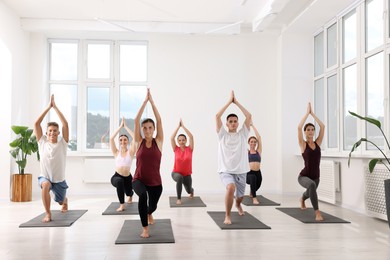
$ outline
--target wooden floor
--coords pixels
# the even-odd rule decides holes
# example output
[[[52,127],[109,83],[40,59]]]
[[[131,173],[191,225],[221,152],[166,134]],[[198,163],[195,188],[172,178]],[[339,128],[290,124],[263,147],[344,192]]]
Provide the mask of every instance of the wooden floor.
[[[43,208],[39,199],[26,203],[16,203],[0,200],[0,259],[94,259],[181,259],[285,259],[289,260],[338,259],[383,259],[390,260],[390,230],[387,222],[366,216],[346,209],[320,202],[320,210],[352,222],[348,224],[304,224],[275,209],[275,206],[253,207],[243,206],[245,210],[272,228],[261,230],[221,230],[209,216],[206,211],[223,211],[223,194],[198,194],[208,207],[202,208],[170,208],[168,195],[164,194],[160,199],[159,207],[154,215],[155,218],[171,218],[175,240],[174,244],[115,245],[115,241],[125,219],[139,219],[139,216],[103,216],[102,213],[110,203],[115,200],[115,196],[88,197],[84,196],[70,197],[70,209],[88,209],[86,213],[70,227],[52,228],[18,228],[19,225],[43,213]],[[297,196],[262,194],[267,198],[280,203],[282,207],[298,207]],[[59,209],[59,205],[52,203],[52,209]]]

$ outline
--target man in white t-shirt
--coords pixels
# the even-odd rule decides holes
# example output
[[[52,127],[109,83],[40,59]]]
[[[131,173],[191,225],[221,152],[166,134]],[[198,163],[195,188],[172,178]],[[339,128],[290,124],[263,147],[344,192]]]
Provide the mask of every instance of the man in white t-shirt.
[[[65,180],[65,169],[67,149],[69,138],[69,134],[68,123],[61,111],[57,107],[54,100],[54,95],[52,95],[48,106],[36,120],[34,128],[36,136],[38,141],[40,157],[40,166],[41,172],[38,178],[38,182],[42,190],[42,199],[46,214],[42,221],[43,222],[50,222],[52,219],[50,207],[51,198],[50,195],[50,190],[53,192],[55,201],[62,205],[61,212],[67,212],[68,208],[68,200],[66,196],[66,190],[68,186]],[[51,108],[54,109],[59,117],[62,124],[62,138],[58,138],[60,133],[58,124],[55,122],[48,122],[46,133],[44,136],[41,125],[44,118]]]
[[[233,90],[228,101],[216,115],[216,129],[219,138],[218,155],[218,172],[222,181],[226,188],[225,203],[226,214],[225,217],[224,224],[228,225],[232,224],[231,219],[231,209],[235,198],[236,205],[239,215],[244,215],[244,212],[241,206],[245,191],[246,181],[246,175],[249,170],[249,166],[247,144],[247,139],[250,131],[251,115],[238,101],[235,97]],[[225,130],[221,118],[226,109],[233,103],[240,109],[245,116],[245,121],[243,126],[238,132],[238,116],[235,114],[228,114],[226,124],[228,131]]]

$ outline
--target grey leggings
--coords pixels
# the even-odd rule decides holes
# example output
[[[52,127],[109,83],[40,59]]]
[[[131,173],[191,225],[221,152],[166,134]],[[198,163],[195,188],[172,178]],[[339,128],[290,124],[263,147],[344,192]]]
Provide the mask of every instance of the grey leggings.
[[[184,185],[186,192],[189,194],[193,193],[194,189],[192,187],[192,179],[191,175],[185,176],[175,172],[172,172],[171,176],[176,183],[177,198],[180,199],[181,199],[182,187]]]
[[[315,211],[319,209],[318,203],[318,199],[316,190],[319,184],[320,180],[318,179],[313,180],[305,176],[299,176],[298,179],[299,184],[305,188],[306,188],[306,190],[303,194],[302,196],[302,200],[304,201],[309,198]]]

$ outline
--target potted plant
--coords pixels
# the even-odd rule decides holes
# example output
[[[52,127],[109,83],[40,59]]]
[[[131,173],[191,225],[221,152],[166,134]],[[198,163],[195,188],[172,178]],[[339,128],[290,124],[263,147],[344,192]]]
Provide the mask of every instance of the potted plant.
[[[369,172],[372,173],[375,168],[375,166],[379,163],[383,164],[387,169],[390,173],[390,160],[382,150],[379,146],[372,141],[366,138],[362,138],[356,142],[351,149],[350,154],[349,152],[348,167],[350,164],[351,154],[362,142],[366,142],[371,144],[378,149],[381,154],[383,158],[374,158],[369,161]],[[390,146],[387,138],[381,127],[381,123],[377,120],[372,118],[366,117],[361,116],[353,112],[349,111],[351,115],[356,117],[378,127],[383,136],[385,140],[385,144],[387,145],[388,150],[390,150]],[[387,214],[388,222],[390,228],[390,179],[386,179],[384,182],[385,197]]]
[[[14,158],[18,166],[18,173],[12,175],[12,190],[11,201],[32,201],[32,174],[25,174],[24,170],[25,170],[27,163],[27,156],[37,152],[37,159],[40,160],[38,148],[38,143],[32,129],[30,129],[26,126],[11,126],[11,128],[16,135],[16,138],[9,144],[12,149],[10,151],[11,156]]]

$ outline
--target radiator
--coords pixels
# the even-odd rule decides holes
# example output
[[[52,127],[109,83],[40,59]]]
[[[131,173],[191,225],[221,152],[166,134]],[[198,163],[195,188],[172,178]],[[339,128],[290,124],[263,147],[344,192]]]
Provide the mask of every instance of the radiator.
[[[390,174],[386,167],[382,165],[378,164],[372,173],[369,172],[368,167],[365,168],[365,204],[367,213],[372,216],[385,220],[387,220],[386,204],[385,200],[384,181],[386,179],[390,179]]]
[[[115,164],[113,156],[112,158],[85,158],[84,160],[83,181],[86,183],[110,183],[111,176],[114,174],[115,168]]]
[[[321,160],[320,167],[320,182],[319,186],[317,190],[318,199],[322,201],[330,203],[335,204],[337,200],[337,193],[340,192],[340,166],[339,162],[334,161],[330,160]]]

